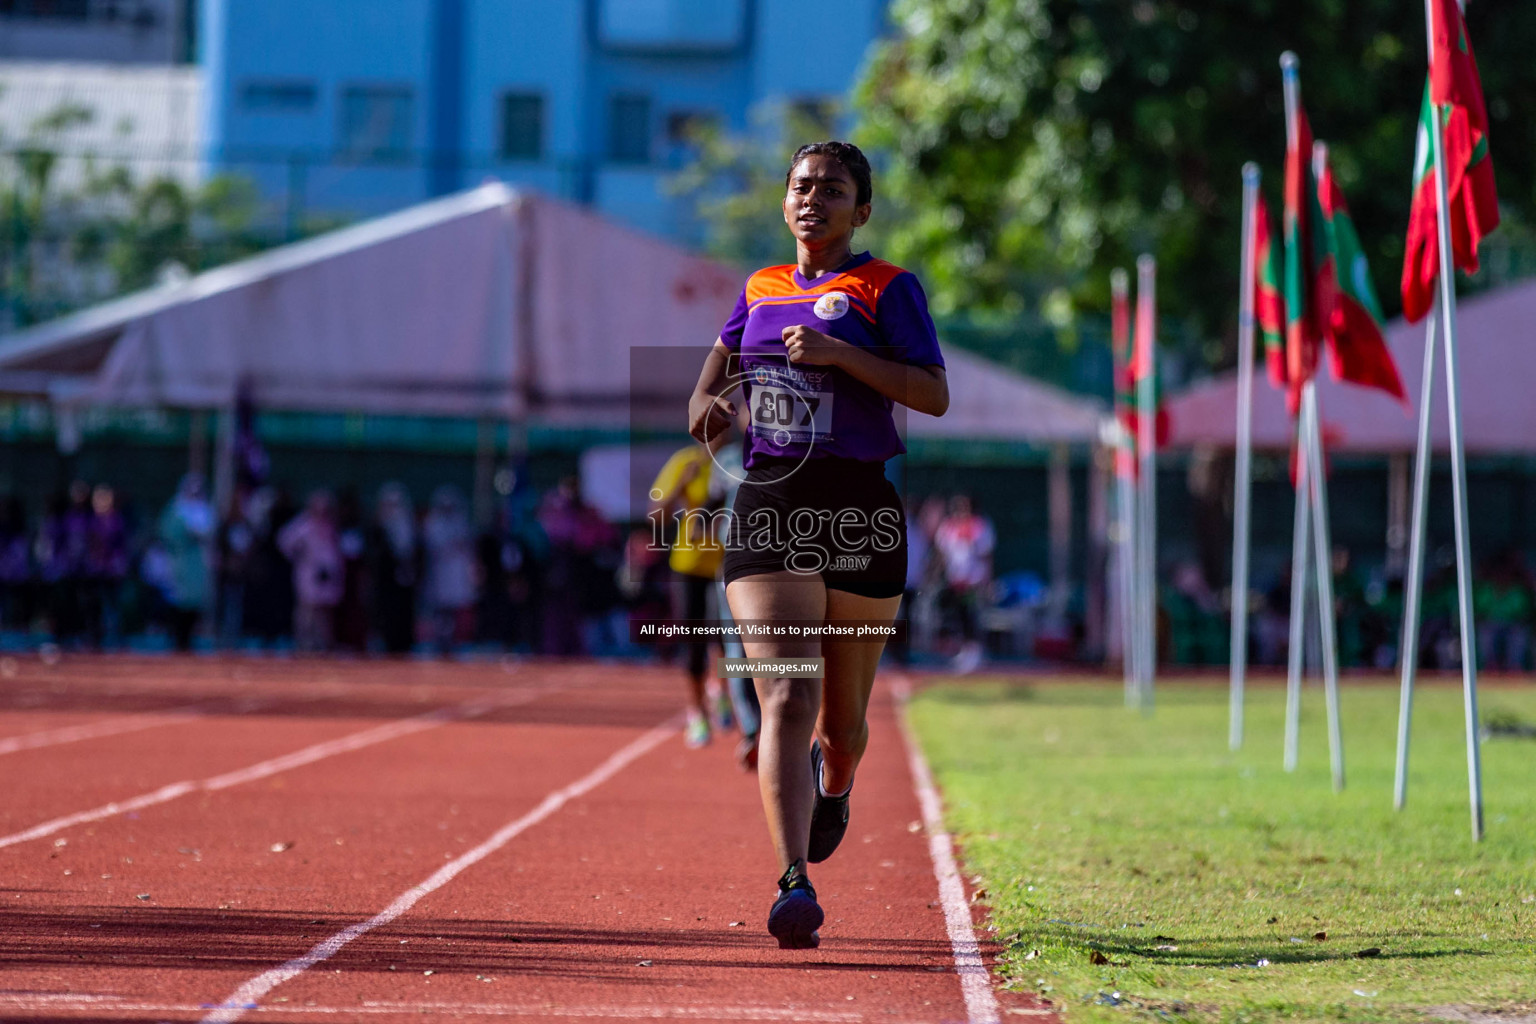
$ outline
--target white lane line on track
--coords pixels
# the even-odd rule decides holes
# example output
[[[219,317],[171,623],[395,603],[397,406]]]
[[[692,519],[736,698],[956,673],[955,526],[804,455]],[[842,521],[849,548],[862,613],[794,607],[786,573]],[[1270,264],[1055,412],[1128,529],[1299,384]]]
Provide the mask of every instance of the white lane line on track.
[[[903,677],[896,677],[891,688],[896,704],[898,725],[907,750],[909,764],[922,814],[957,972],[960,977],[969,1024],[1000,1024],[1000,1009],[992,990],[990,974],[983,961],[975,934],[964,887],[953,852],[953,841],[943,824],[942,801],[934,784],[931,772],[907,718],[907,707],[911,684]]]
[[[281,1014],[285,1019],[310,1016],[352,1018],[363,1016],[405,1015],[420,1016],[464,1016],[650,1020],[705,1020],[783,1022],[809,1022],[813,1024],[857,1024],[872,1019],[862,1013],[818,1010],[806,1008],[729,1005],[671,1006],[657,1005],[555,1005],[547,1003],[506,1003],[396,1002],[371,1001],[349,1006],[302,1006],[290,1004],[263,1005],[248,1011],[256,1015]],[[118,1014],[133,1013],[174,1015],[200,1013],[207,1009],[194,1004],[144,1001],[102,995],[0,994],[0,1010],[19,1012],[81,1012],[108,1009]]]
[[[214,702],[201,702],[154,712],[145,712],[113,717],[102,721],[41,731],[0,739],[0,755],[140,731],[151,728],[182,724],[202,718],[224,715],[235,716],[250,713],[273,702],[265,698],[241,698],[222,706]]]
[[[619,771],[677,733],[681,722],[675,719],[653,729],[620,749],[583,778],[549,794],[532,810],[501,828],[480,844],[460,856],[399,896],[376,916],[351,926],[316,945],[307,953],[247,981],[204,1018],[200,1024],[230,1024],[256,1008],[259,1000],[272,990],[331,957],[355,939],[400,917],[426,896],[447,884],[463,871],[500,849],[522,832],[548,818],[573,799],[579,798],[616,775]]]
[[[526,703],[562,688],[558,686],[527,691],[507,697],[480,698],[321,743],[241,769],[202,780],[183,780],[135,797],[53,819],[17,833],[0,837],[0,849],[48,836],[67,828],[162,804],[196,791],[215,792],[313,763],[335,755],[352,752],[386,741],[437,727],[452,721],[476,717],[491,711]]]
[[[203,716],[206,712],[202,705],[190,705],[159,712],[145,713],[116,717],[103,721],[42,731],[0,739],[0,755],[127,733],[174,724],[180,724]]]

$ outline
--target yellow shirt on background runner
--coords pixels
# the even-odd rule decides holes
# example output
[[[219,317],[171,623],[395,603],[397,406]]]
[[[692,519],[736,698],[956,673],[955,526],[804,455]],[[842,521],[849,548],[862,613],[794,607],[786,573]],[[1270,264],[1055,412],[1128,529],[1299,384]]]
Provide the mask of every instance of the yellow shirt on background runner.
[[[664,466],[653,484],[652,492],[661,494],[659,501],[665,504],[674,502],[681,488],[681,511],[685,513],[709,506],[711,495],[710,479],[714,466],[709,451],[701,445],[692,445],[673,454]],[[669,566],[674,572],[708,578],[716,577],[723,560],[724,548],[710,533],[704,517],[684,514],[669,557]],[[691,471],[692,477],[683,482]],[[713,522],[713,515],[706,521]]]

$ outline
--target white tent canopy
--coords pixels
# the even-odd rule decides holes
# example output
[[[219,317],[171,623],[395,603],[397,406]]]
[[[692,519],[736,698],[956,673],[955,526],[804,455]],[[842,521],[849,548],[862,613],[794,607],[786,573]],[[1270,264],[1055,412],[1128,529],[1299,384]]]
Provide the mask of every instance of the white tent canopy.
[[[1105,411],[1103,405],[1096,400],[1072,394],[1013,371],[952,345],[943,350],[952,404],[944,417],[936,418],[910,412],[905,423],[910,436],[922,438],[1021,441],[1043,446],[1058,444],[1097,444]]]
[[[1466,449],[1475,453],[1536,452],[1536,402],[1530,401],[1530,382],[1536,379],[1536,279],[1472,297],[1458,304],[1458,375]],[[1410,325],[1398,319],[1388,326],[1386,337],[1412,405],[1409,409],[1381,391],[1338,383],[1325,370],[1319,374],[1318,397],[1324,441],[1330,450],[1386,453],[1414,451],[1417,443],[1417,406],[1422,382],[1425,323]],[[1168,404],[1172,447],[1232,446],[1236,443],[1236,371],[1199,383],[1170,398]],[[1255,379],[1253,437],[1256,448],[1287,449],[1293,432],[1282,394],[1265,382],[1260,368]],[[1441,451],[1449,448],[1441,340],[1432,407],[1432,445]]]
[[[45,392],[58,403],[227,408],[244,381],[262,407],[373,413],[516,417],[594,398],[624,398],[628,384],[628,362],[611,354],[654,337],[707,337],[723,322],[739,284],[738,274],[560,203],[491,185],[293,245],[32,328],[0,343],[0,390]]]
[[[615,225],[575,207],[494,183],[102,305],[0,340],[0,392],[42,394],[59,404],[228,409],[244,384],[260,408],[522,419],[569,427],[682,426],[678,373],[685,391],[742,286],[739,271]],[[1093,444],[1098,438],[1102,408],[952,348],[947,353],[952,404],[946,418],[910,415],[907,429],[915,437]],[[667,358],[687,367],[657,375],[654,389],[631,380],[631,368]]]

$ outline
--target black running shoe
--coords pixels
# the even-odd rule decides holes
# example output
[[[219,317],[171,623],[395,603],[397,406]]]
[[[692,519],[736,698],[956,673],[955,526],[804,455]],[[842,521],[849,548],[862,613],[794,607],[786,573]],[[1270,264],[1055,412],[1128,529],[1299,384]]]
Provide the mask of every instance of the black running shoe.
[[[812,741],[811,757],[814,800],[810,826],[807,858],[809,862],[819,863],[829,858],[839,846],[846,832],[849,818],[850,792],[838,797],[827,797],[822,795],[821,784],[823,761],[819,741]]]
[[[797,859],[778,881],[779,894],[770,911],[767,923],[769,932],[779,941],[780,949],[809,949],[819,947],[819,935],[817,930],[824,921],[824,914],[816,899],[816,893],[805,874],[805,862]]]

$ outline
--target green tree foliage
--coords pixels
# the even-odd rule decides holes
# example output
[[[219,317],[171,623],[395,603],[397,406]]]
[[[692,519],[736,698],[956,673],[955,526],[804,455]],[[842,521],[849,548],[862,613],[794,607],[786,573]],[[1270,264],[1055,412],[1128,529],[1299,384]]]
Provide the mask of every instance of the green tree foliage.
[[[1259,162],[1272,208],[1279,210],[1285,131],[1278,56],[1287,48],[1299,53],[1303,99],[1317,137],[1326,141],[1367,248],[1378,291],[1395,315],[1418,109],[1426,70],[1423,6],[1398,0],[1251,0],[1218,3],[1187,0],[895,0],[892,37],[878,46],[859,90],[860,140],[886,157],[880,187],[903,214],[888,230],[888,256],[921,269],[937,312],[986,311],[1007,316],[1034,311],[1059,322],[1108,307],[1108,272],[1147,250],[1158,255],[1160,311],[1185,323],[1191,336],[1230,340],[1234,330],[1241,210],[1240,167],[1248,159]],[[1492,148],[1506,223],[1495,246],[1528,245],[1536,198],[1536,6],[1473,2],[1467,16],[1489,100]],[[1219,340],[1189,354],[1211,365],[1231,358]],[[1488,261],[1510,273],[1535,271],[1496,251]]]
[[[136,177],[125,164],[102,166],[89,154],[65,152],[57,140],[72,126],[89,123],[95,115],[87,108],[66,104],[33,121],[24,138],[0,142],[0,329],[22,327],[114,296],[152,286],[167,274],[194,273],[245,257],[289,239],[284,231],[262,223],[260,200],[253,182],[224,174],[192,187],[169,177]],[[334,221],[312,217],[303,224],[304,235],[336,226]],[[76,173],[60,174],[68,157],[76,159]]]

